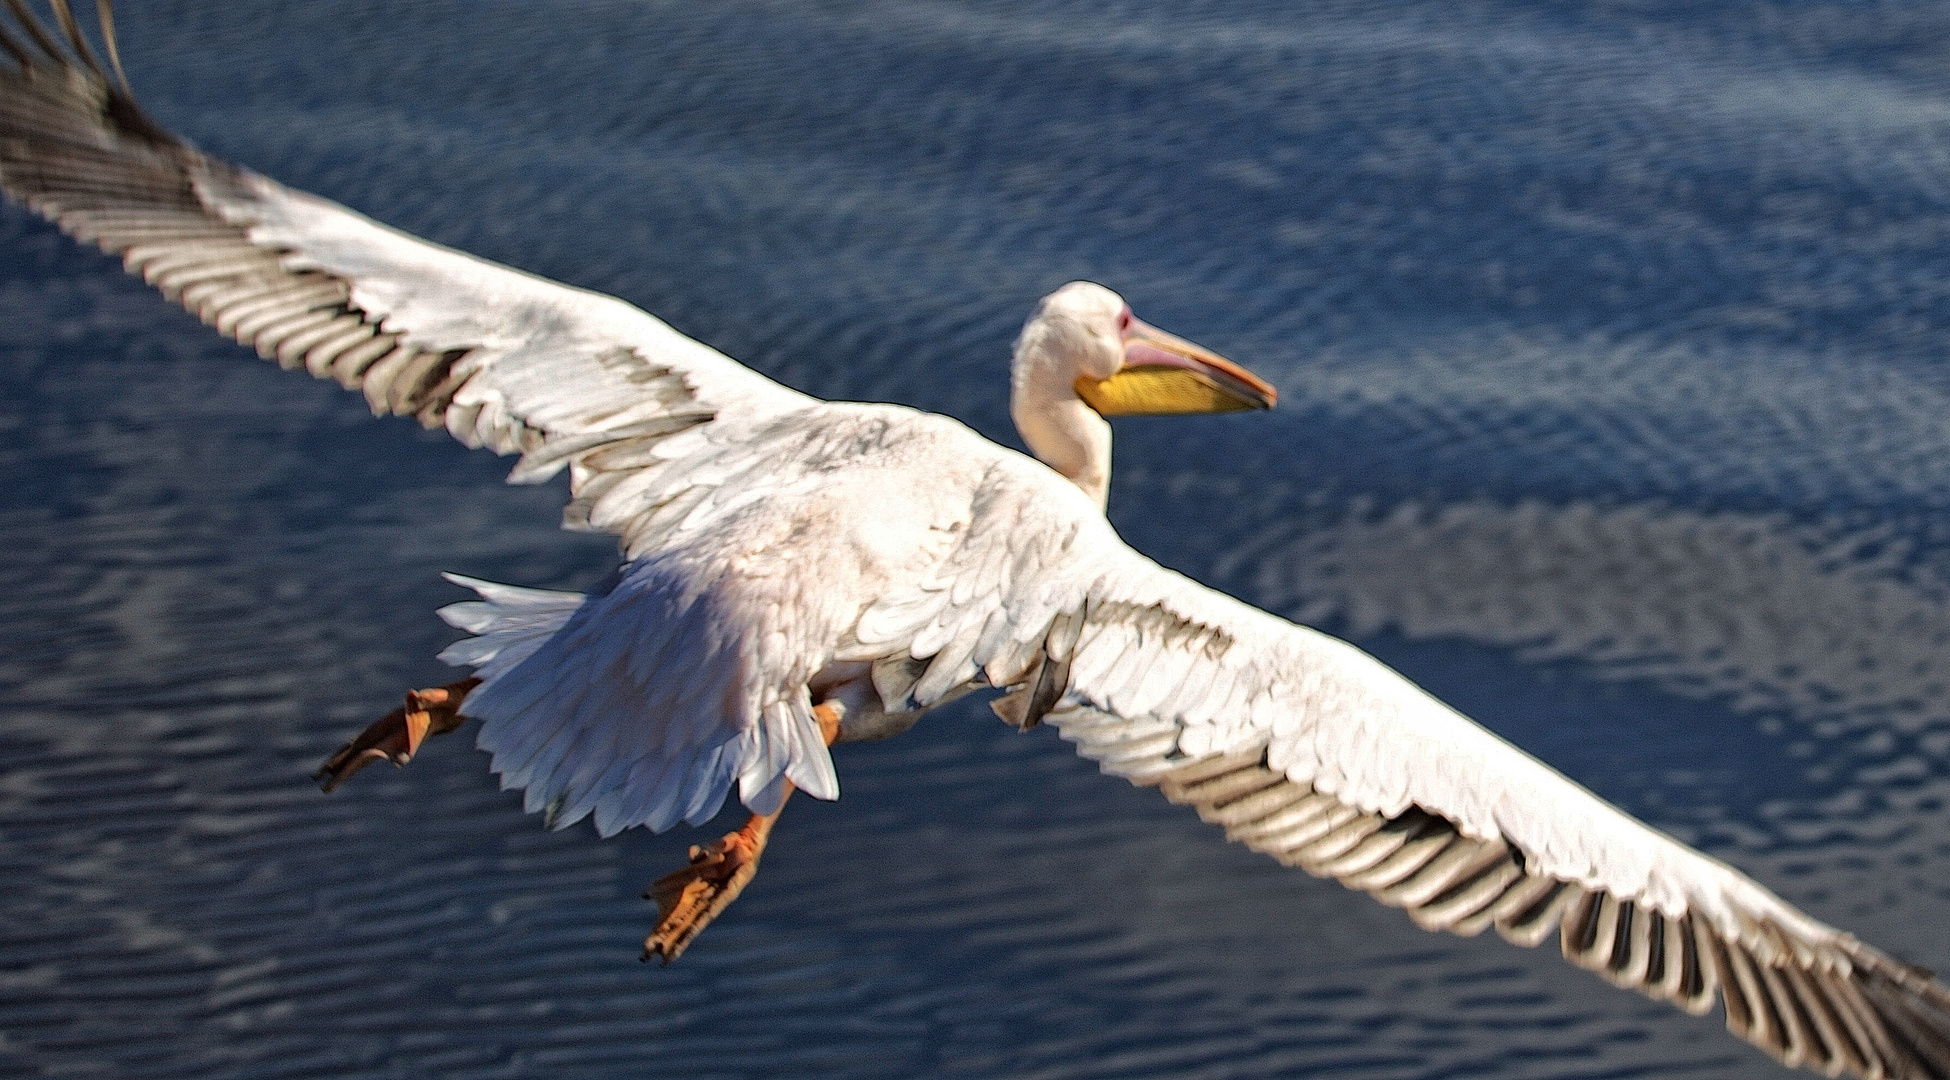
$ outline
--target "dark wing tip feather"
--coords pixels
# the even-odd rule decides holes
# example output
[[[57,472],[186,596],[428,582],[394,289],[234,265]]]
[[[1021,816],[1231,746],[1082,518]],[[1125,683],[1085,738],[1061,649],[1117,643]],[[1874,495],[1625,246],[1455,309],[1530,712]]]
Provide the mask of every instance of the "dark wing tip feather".
[[[126,94],[132,96],[133,92],[120,59],[115,33],[113,12],[111,0],[96,0],[97,10],[102,30],[104,48],[121,90]]]
[[[75,56],[100,78],[106,81],[106,74],[81,31],[68,0],[48,0]]]
[[[56,44],[43,23],[22,0],[4,0],[28,37],[46,59],[59,66],[67,64],[67,58]],[[23,69],[31,66],[36,62],[29,59],[19,59]],[[11,46],[8,51],[15,52],[17,59],[25,56],[24,50],[16,52]]]
[[[184,145],[179,138],[149,117],[136,103],[119,56],[111,0],[95,0],[103,47],[113,73],[113,79],[97,58],[67,0],[48,0],[69,47],[64,50],[46,25],[23,0],[3,0],[13,16],[13,27],[0,17],[0,50],[11,56],[16,70],[0,75],[21,91],[45,78],[67,76],[65,94],[44,85],[39,96],[58,97],[67,108],[70,122],[81,118],[74,113],[84,97],[96,103],[93,112],[102,134],[130,138],[155,147]]]
[[[1950,991],[1926,969],[1905,963],[1853,941],[1849,950],[1853,963],[1852,982],[1860,997],[1872,1004],[1874,1013],[1885,1021],[1883,1037],[1896,1053],[1914,1063],[1908,1075],[1943,1080],[1950,1080]]]
[[[47,0],[75,58],[104,82],[108,78],[81,29],[68,0]],[[6,0],[8,6],[29,38],[47,59],[64,68],[71,58],[62,52],[45,26],[23,0]],[[113,26],[112,0],[94,0],[104,45],[122,87],[127,90],[127,81],[117,55]],[[26,51],[6,33],[4,24],[0,22],[0,47],[5,47],[21,67],[26,68],[33,63]]]
[[[148,116],[129,92],[117,58],[108,0],[98,0],[104,45],[117,74],[113,80],[93,54],[67,0],[47,0],[69,45],[65,52],[25,0],[0,0],[13,15],[12,31],[0,14],[0,48],[15,59],[14,71],[0,65],[0,189],[77,238],[95,244],[217,330],[281,364],[364,391],[375,412],[415,416],[427,427],[442,425],[462,379],[454,374],[461,351],[429,352],[403,343],[350,303],[349,283],[318,272],[289,270],[275,250],[251,242],[247,227],[230,221],[204,201],[210,192],[248,204],[255,196],[254,179],[233,165],[204,156]],[[479,433],[468,416],[454,433],[472,446],[501,435]]]
[[[1542,875],[1509,843],[1463,837],[1448,820],[1415,806],[1392,818],[1362,813],[1268,768],[1263,751],[1205,758],[1149,778],[1171,801],[1195,807],[1203,819],[1226,827],[1228,838],[1404,909],[1423,928],[1468,935],[1492,927],[1514,943],[1534,947],[1556,932],[1565,958],[1619,985],[1702,1015],[1721,1002],[1729,1030],[1790,1067],[1883,1080],[1950,1080],[1950,991],[1926,970],[1896,960],[1845,935],[1822,944],[1792,941],[1770,922],[1755,927],[1756,940],[1730,940],[1693,914],[1669,915],[1604,892]]]
[[[0,50],[4,50],[12,59],[17,70],[23,72],[32,65],[33,60],[27,49],[16,40],[4,21],[0,19]]]
[[[124,79],[119,87],[109,87],[103,113],[118,134],[137,139],[155,146],[186,146],[180,138],[159,124],[137,105]],[[120,66],[118,61],[116,68],[119,74]]]

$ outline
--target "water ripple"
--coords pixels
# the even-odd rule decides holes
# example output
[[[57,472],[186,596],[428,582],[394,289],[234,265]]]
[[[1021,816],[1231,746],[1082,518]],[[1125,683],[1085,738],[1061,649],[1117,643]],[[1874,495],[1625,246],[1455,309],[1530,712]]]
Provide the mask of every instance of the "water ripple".
[[[1072,276],[1120,287],[1148,318],[1235,355],[1281,385],[1277,413],[1121,424],[1112,519],[1138,547],[1263,606],[1336,628],[1611,799],[1757,874],[1795,901],[1923,964],[1950,965],[1945,639],[1950,633],[1950,370],[1950,168],[1950,4],[1280,4],[1203,0],[1157,11],[1114,0],[607,2],[124,3],[124,59],[154,112],[204,146],[442,241],[633,300],[794,386],[947,411],[1011,443],[1001,370],[1030,298]],[[1712,1025],[1611,990],[1547,953],[1422,935],[1394,912],[1236,849],[1152,794],[1104,780],[1050,735],[1014,736],[972,702],[889,744],[843,748],[844,802],[795,804],[748,895],[673,968],[633,962],[650,913],[636,894],[697,836],[546,834],[459,743],[321,798],[306,774],[407,686],[443,681],[440,570],[569,589],[605,573],[610,543],[555,531],[561,488],[505,488],[498,463],[251,360],[39,223],[7,209],[0,232],[0,1074],[201,1077],[1585,1077],[1783,1076]]]

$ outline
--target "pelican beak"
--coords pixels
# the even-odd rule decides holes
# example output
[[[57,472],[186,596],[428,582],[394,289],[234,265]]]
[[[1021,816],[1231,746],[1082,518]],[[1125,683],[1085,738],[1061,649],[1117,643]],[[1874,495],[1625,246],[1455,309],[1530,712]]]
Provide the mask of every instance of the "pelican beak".
[[[1125,365],[1118,373],[1105,380],[1078,378],[1074,387],[1084,402],[1103,416],[1164,415],[1224,412],[1272,408],[1278,395],[1275,388],[1233,363],[1204,348],[1131,318],[1124,333]]]

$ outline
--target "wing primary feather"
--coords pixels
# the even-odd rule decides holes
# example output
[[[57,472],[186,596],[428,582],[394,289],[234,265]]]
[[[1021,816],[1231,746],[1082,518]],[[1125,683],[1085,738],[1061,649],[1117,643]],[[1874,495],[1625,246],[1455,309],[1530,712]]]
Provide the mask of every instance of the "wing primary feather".
[[[314,345],[305,358],[306,369],[329,366],[330,374],[346,389],[362,389],[372,367],[388,354],[404,347],[398,346],[399,335],[390,333],[376,333],[376,327],[363,323],[358,326],[349,328],[343,336],[336,336]]]
[[[95,207],[74,210],[62,216],[57,223],[82,242],[98,244],[105,253],[116,254],[124,246],[142,242],[179,237],[184,243],[234,239],[239,234],[235,227],[211,219],[198,210],[178,205],[156,207]]]
[[[31,56],[21,44],[16,41],[3,22],[0,22],[0,50],[4,50],[13,58],[18,69],[23,74],[33,66]]]
[[[1302,825],[1286,830],[1277,836],[1264,838],[1265,850],[1287,866],[1303,866],[1306,860],[1305,849],[1324,837],[1331,837],[1350,823],[1368,817],[1352,807],[1330,800],[1326,812]]]
[[[1662,930],[1658,943],[1661,953],[1658,970],[1649,972],[1648,977],[1657,981],[1657,997],[1677,1003],[1684,1000],[1684,988],[1688,975],[1690,930],[1679,920],[1662,916],[1661,923]]]
[[[239,295],[251,295],[261,289],[278,287],[286,280],[282,274],[274,273],[260,252],[243,245],[200,243],[192,247],[145,260],[130,271],[140,274],[146,282],[165,291],[165,295],[180,295],[192,284],[219,279],[236,279],[234,286],[242,291]],[[205,307],[216,306],[213,301],[205,301]],[[221,303],[231,302],[227,295]]]
[[[1681,1007],[1695,1015],[1703,1015],[1711,1010],[1715,993],[1722,984],[1724,968],[1721,964],[1717,939],[1703,924],[1689,913],[1681,919],[1682,934],[1687,960],[1682,986]]]
[[[1264,749],[1246,752],[1206,757],[1180,766],[1152,781],[1171,798],[1169,791],[1183,791],[1206,780],[1258,765],[1264,760]]]
[[[391,411],[389,388],[400,369],[418,354],[418,350],[409,345],[399,345],[374,360],[364,371],[361,388],[374,416],[388,415]]]
[[[1815,1064],[1833,1076],[1845,1071],[1861,1074],[1868,1070],[1868,1063],[1829,997],[1821,975],[1797,965],[1790,965],[1783,974],[1792,985],[1792,992],[1816,1034],[1818,1042],[1825,1052]]]
[[[1632,901],[1622,903],[1618,938],[1614,946],[1611,965],[1615,983],[1630,988],[1638,988],[1646,984],[1652,958],[1652,928],[1654,920],[1661,918],[1649,908]]]
[[[385,399],[387,410],[394,414],[407,414],[417,411],[418,397],[431,381],[437,378],[436,374],[447,357],[441,353],[428,351],[416,353],[392,373],[386,388]]]
[[[455,370],[456,365],[450,362],[443,372],[443,377],[422,395],[414,415],[424,429],[433,430],[442,428],[455,395],[463,389],[472,376],[468,373]]]
[[[1505,856],[1500,844],[1495,845],[1465,837],[1459,837],[1456,841],[1416,872],[1395,885],[1374,893],[1377,899],[1390,906],[1413,908],[1430,902],[1457,882],[1469,880],[1491,863]]]
[[[1268,855],[1284,849],[1286,837],[1321,817],[1345,809],[1338,801],[1317,793],[1310,793],[1307,797],[1250,824],[1235,826],[1228,832],[1230,837]]]
[[[283,280],[270,287],[243,293],[233,298],[225,297],[216,316],[211,325],[221,333],[244,341],[253,335],[245,326],[253,317],[265,311],[288,306],[308,307],[314,304],[338,304],[344,302],[345,291],[342,283],[314,275]],[[132,261],[142,249],[132,248],[125,258],[125,262]]]
[[[1399,848],[1369,867],[1359,868],[1331,865],[1325,869],[1348,887],[1368,893],[1395,885],[1419,870],[1454,842],[1455,835],[1447,822],[1432,816],[1425,816]]]
[[[268,349],[271,354],[266,358],[287,371],[306,371],[304,357],[309,348],[325,337],[335,335],[357,321],[357,316],[345,311],[342,306],[326,306],[321,304],[310,309],[305,316],[277,329],[274,335],[269,327],[259,335],[258,346],[261,353]]]
[[[1494,924],[1501,936],[1515,944],[1533,948],[1559,927],[1564,910],[1581,896],[1582,890],[1577,886],[1551,878],[1536,876],[1529,879],[1530,885],[1510,891],[1498,904],[1497,917]]]
[[[1507,857],[1507,852],[1497,852],[1502,856],[1427,903],[1407,909],[1411,918],[1425,929],[1444,930],[1463,936],[1473,936],[1489,926],[1494,918],[1490,909],[1511,885],[1524,875]]]
[[[1207,807],[1202,814],[1205,820],[1228,829],[1229,839],[1233,829],[1258,824],[1280,811],[1313,797],[1312,791],[1304,785],[1283,782],[1225,802]]]
[[[340,308],[325,324],[310,329],[293,333],[279,343],[275,359],[281,368],[289,370],[301,370],[318,379],[330,376],[329,357],[321,355],[319,364],[315,367],[308,362],[316,345],[330,338],[335,338],[364,325],[358,315]]]
[[[280,306],[261,313],[246,324],[247,328],[238,335],[265,360],[276,361],[277,347],[288,334],[331,322],[336,312],[305,307]]]
[[[199,278],[179,285],[173,280],[144,280],[160,289],[166,298],[179,304],[206,324],[210,323],[223,307],[254,294],[268,285],[262,277],[236,277],[219,275]]]
[[[1876,1020],[1884,1051],[1884,1059],[1895,1066],[1894,1074],[1905,1078],[1919,1075],[1950,1076],[1950,1067],[1941,1066],[1930,1073],[1922,1072],[1929,1055],[1913,1021],[1906,1014],[1905,1004],[1899,995],[1891,993],[1889,984],[1873,977],[1862,981],[1859,987],[1865,1012]]]
[[[1735,986],[1742,1005],[1737,1029],[1732,1010],[1728,1012],[1728,1028],[1775,1056],[1784,1048],[1781,1040],[1781,1026],[1761,979],[1754,959],[1739,942],[1719,939],[1717,954],[1726,960],[1724,969],[1732,976],[1723,981],[1722,991],[1725,998],[1732,999]]]
[[[1647,907],[1642,909],[1645,915],[1646,925],[1642,943],[1643,955],[1643,967],[1639,974],[1639,989],[1649,996],[1663,1000],[1670,996],[1666,991],[1667,952],[1666,947],[1668,920],[1663,914]]]
[[[1160,784],[1160,789],[1170,801],[1182,805],[1195,805],[1204,817],[1210,807],[1225,804],[1287,782],[1285,777],[1259,766],[1257,754],[1243,759],[1249,762],[1235,769],[1188,784],[1174,779]]]
[[[1633,904],[1631,922],[1623,922],[1619,948],[1613,950],[1613,969],[1617,969],[1619,983],[1634,987],[1646,983],[1646,973],[1652,970],[1652,927],[1655,922],[1663,922],[1663,916],[1648,906]],[[1624,961],[1617,961],[1620,948],[1624,954]]]
[[[66,60],[38,18],[22,0],[6,0],[7,5],[12,11],[26,33],[48,58],[58,64],[65,64]]]
[[[1839,1017],[1852,1035],[1854,1043],[1867,1060],[1878,1065],[1897,1060],[1896,1053],[1882,1025],[1875,1020],[1873,1008],[1863,995],[1854,978],[1845,976],[1829,981],[1830,999]]]
[[[1938,1078],[1950,1076],[1950,1038],[1944,1033],[1950,1019],[1945,1013],[1943,1001],[1930,992],[1927,985],[1920,987],[1902,971],[1878,970],[1864,984],[1875,989],[1884,1006],[1881,1014],[1889,1019],[1892,1035],[1903,1040],[1904,1048],[1919,1068]],[[1932,1015],[1920,1015],[1918,1009],[1929,1009]]]
[[[1598,891],[1582,890],[1575,898],[1561,923],[1560,946],[1565,958],[1575,963],[1582,963],[1581,959],[1591,948],[1596,938],[1604,894]]]
[[[99,77],[106,81],[107,75],[81,32],[68,0],[48,0],[56,15],[56,18],[78,58]]]
[[[1341,855],[1323,860],[1318,867],[1320,874],[1347,882],[1350,876],[1374,867],[1399,851],[1418,834],[1425,822],[1418,820],[1405,820],[1397,818],[1389,821]]]
[[[1907,1036],[1882,1021],[1882,1017],[1892,1002],[1886,993],[1886,986],[1872,977],[1842,982],[1843,998],[1860,1021],[1867,1027],[1880,1059],[1891,1064],[1891,1072],[1899,1072],[1904,1063],[1914,1058]]]
[[[1750,961],[1753,967],[1758,991],[1764,1005],[1770,1029],[1772,1053],[1785,1065],[1798,1068],[1811,1057],[1807,1038],[1808,1034],[1780,976],[1779,967],[1753,956]]]
[[[1561,898],[1567,884],[1553,877],[1534,873],[1513,886],[1496,901],[1496,930],[1511,940],[1511,932],[1523,932],[1545,917],[1551,902]]]
[[[1377,815],[1356,813],[1315,838],[1290,849],[1287,856],[1314,876],[1326,876],[1321,864],[1351,850],[1385,825],[1387,821]]]
[[[1793,1065],[1813,1064],[1816,1068],[1827,1063],[1833,1055],[1809,1011],[1809,1005],[1797,991],[1797,983],[1788,975],[1799,966],[1790,957],[1781,964],[1764,966],[1761,971],[1785,1033],[1788,1057]]]
[[[1614,957],[1621,938],[1620,930],[1621,924],[1629,931],[1629,901],[1622,901],[1607,892],[1599,896],[1596,922],[1591,929],[1590,946],[1576,959],[1581,965],[1608,976],[1614,966]]]
[[[115,32],[112,0],[95,0],[95,5],[102,33],[104,47],[112,69],[124,93],[134,96],[120,59]]]
[[[207,324],[212,323],[222,308],[282,283],[282,277],[269,272],[255,256],[245,255],[230,259],[191,260],[187,256],[168,269],[158,272],[153,265],[144,269],[144,280],[161,291],[166,298],[182,304]],[[197,290],[195,303],[183,300],[199,284],[208,291]]]
[[[76,215],[67,223],[77,240],[93,243],[107,254],[127,256],[128,251],[140,246],[172,247],[226,242],[235,238],[235,230],[227,226],[213,225],[200,218],[183,218],[175,220],[117,224],[100,222],[99,215]]]
[[[1721,988],[1721,998],[1724,1009],[1727,1029],[1739,1037],[1757,1042],[1750,1033],[1756,1029],[1758,1022],[1753,1005],[1745,989],[1750,976],[1736,970],[1726,943],[1714,936],[1709,938],[1714,965],[1724,976]]]

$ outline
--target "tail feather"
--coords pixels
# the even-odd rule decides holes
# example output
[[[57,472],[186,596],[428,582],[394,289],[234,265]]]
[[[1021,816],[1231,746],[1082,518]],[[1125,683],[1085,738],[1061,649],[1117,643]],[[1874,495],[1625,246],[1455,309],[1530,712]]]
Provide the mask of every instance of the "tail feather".
[[[455,666],[472,666],[485,687],[529,657],[568,622],[586,599],[585,594],[521,588],[450,574],[443,575],[448,581],[474,590],[482,599],[457,603],[441,608],[437,614],[449,624],[475,636],[453,643],[439,654],[439,660]]]

